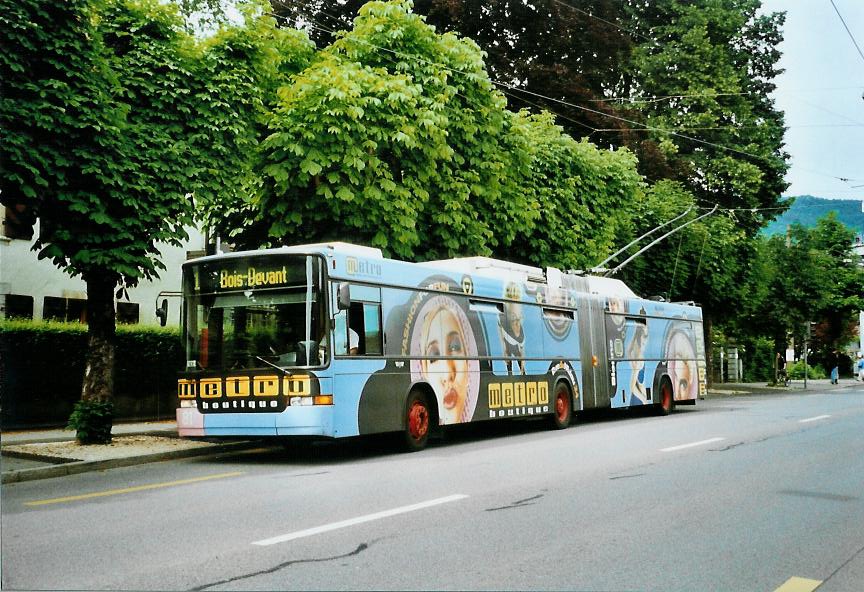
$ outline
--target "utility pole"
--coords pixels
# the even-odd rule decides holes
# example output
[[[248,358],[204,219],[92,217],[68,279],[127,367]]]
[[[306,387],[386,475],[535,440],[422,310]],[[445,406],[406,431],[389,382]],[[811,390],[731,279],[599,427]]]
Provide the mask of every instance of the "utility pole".
[[[804,323],[805,327],[805,332],[803,348],[804,370],[804,389],[807,390],[807,381],[809,372],[808,361],[808,350],[811,339],[814,335],[815,329],[815,322],[807,321]]]
[[[807,381],[809,372],[808,365],[808,357],[809,339],[805,335],[803,356],[804,362],[804,389],[807,390]]]

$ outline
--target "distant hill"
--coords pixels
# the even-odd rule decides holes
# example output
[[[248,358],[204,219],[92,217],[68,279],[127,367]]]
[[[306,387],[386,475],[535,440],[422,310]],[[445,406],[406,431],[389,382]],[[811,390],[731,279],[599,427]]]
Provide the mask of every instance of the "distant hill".
[[[825,216],[831,211],[835,211],[839,220],[845,225],[859,234],[864,235],[864,214],[861,200],[843,200],[819,198],[807,195],[787,199],[794,199],[794,203],[789,210],[767,225],[762,232],[767,235],[782,234],[786,232],[787,225],[797,223],[809,228],[814,227],[819,219]]]

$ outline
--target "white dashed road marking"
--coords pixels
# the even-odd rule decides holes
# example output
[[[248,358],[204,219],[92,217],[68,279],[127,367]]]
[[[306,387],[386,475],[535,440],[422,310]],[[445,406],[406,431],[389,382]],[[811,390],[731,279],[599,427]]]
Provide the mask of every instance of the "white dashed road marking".
[[[438,498],[415,504],[399,507],[324,525],[294,532],[254,542],[252,544],[260,546],[268,546],[352,526],[380,519],[423,509],[467,498],[469,496],[462,494],[456,494],[445,497]]]
[[[726,438],[721,437],[717,437],[709,439],[677,446],[669,447],[661,449],[661,452],[672,452],[689,448],[696,447],[713,443],[721,441]]]

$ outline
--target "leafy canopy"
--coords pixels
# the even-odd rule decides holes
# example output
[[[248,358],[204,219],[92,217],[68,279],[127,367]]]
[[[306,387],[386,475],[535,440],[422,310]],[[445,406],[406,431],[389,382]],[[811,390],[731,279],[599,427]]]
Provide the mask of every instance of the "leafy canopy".
[[[4,37],[3,66],[6,91],[0,103],[0,121],[4,130],[2,184],[3,204],[22,206],[42,222],[36,244],[42,258],[47,258],[73,275],[107,275],[132,286],[142,277],[152,277],[160,267],[156,242],[178,243],[192,219],[191,203],[186,196],[191,146],[183,132],[192,113],[186,85],[191,65],[192,47],[180,30],[172,8],[153,1],[136,3],[71,1],[59,3],[24,0],[1,12]]]
[[[452,33],[438,34],[411,10],[411,2],[372,2],[362,7],[353,28],[317,54],[310,66],[279,91],[279,102],[270,121],[271,134],[263,143],[267,184],[258,205],[259,220],[268,220],[270,241],[289,243],[345,238],[378,246],[388,253],[407,258],[433,258],[469,254],[496,254],[540,264],[576,265],[586,260],[585,244],[602,249],[612,245],[623,204],[635,194],[640,182],[631,154],[600,151],[591,144],[575,142],[547,116],[508,112],[504,96],[494,88],[485,69],[482,53],[476,43]]]

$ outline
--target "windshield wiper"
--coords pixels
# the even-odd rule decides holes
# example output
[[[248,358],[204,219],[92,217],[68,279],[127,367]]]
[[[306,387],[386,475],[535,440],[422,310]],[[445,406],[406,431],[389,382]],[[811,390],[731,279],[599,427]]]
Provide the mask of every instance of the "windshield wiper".
[[[292,373],[288,370],[277,365],[255,354],[255,359],[281,372],[286,376],[292,376]]]

